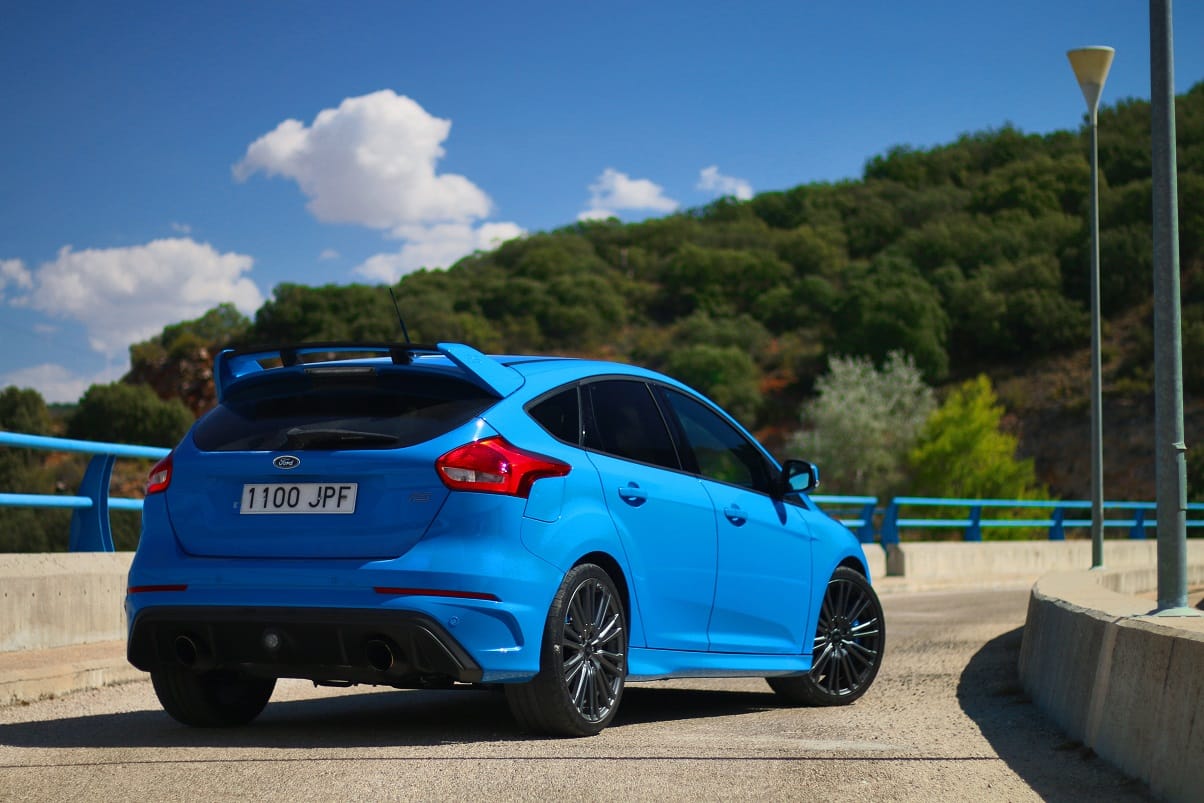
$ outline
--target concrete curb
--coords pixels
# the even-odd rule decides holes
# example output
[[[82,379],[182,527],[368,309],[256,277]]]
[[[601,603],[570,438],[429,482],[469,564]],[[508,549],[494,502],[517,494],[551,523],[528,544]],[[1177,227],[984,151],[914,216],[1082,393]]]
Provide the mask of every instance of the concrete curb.
[[[146,679],[148,675],[129,664],[126,659],[124,640],[41,650],[0,653],[0,706],[28,703],[89,689]]]
[[[1151,569],[1062,572],[1042,576],[1032,590],[1019,661],[1020,682],[1036,704],[1068,734],[1129,775],[1145,781],[1156,797],[1172,800],[1198,800],[1204,782],[1204,673],[1204,618],[1152,617],[1154,602],[1118,592],[1148,591]],[[1204,583],[1204,565],[1189,566],[1189,583]]]

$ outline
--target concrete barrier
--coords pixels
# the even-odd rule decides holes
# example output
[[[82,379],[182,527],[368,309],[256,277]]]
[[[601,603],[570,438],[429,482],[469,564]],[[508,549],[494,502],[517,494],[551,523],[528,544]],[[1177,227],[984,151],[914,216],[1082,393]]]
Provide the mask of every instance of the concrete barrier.
[[[19,650],[40,649],[125,639],[123,603],[127,575],[133,553],[91,553],[0,554],[0,653]],[[946,585],[1031,582],[1046,572],[1089,568],[1092,548],[1088,541],[975,542],[905,542],[886,551],[876,544],[863,545],[873,580],[889,576],[897,579],[893,588],[919,588]],[[1105,543],[1105,558],[1109,567],[1152,568],[1156,563],[1156,542],[1118,540]],[[1204,565],[1204,541],[1191,540],[1189,547]]]
[[[876,582],[880,578],[886,576],[886,552],[880,545],[871,543],[869,544],[862,544],[862,548],[870,574],[871,579]]]
[[[1020,682],[1036,704],[1068,734],[1129,775],[1147,782],[1156,797],[1172,800],[1199,800],[1204,780],[1204,658],[1204,618],[1153,616],[1154,600],[1134,595],[1156,589],[1156,569],[1144,568],[1094,571],[1058,572],[1041,577],[1032,590],[1019,662]],[[1191,544],[1188,583],[1204,586],[1204,567],[1199,544]]]
[[[1089,540],[1066,541],[908,542],[892,545],[887,553],[886,576],[905,578],[912,585],[991,580],[1002,582],[1025,580],[1032,581],[1048,572],[1090,569],[1092,561],[1092,546]],[[1105,568],[1154,568],[1157,564],[1157,544],[1155,540],[1105,540],[1104,547]],[[1189,543],[1189,554],[1197,562],[1204,562],[1204,540],[1192,539]]]
[[[23,650],[35,650],[125,639],[126,634],[125,617],[123,607],[127,574],[134,553],[77,552],[41,554],[0,554],[0,653]]]

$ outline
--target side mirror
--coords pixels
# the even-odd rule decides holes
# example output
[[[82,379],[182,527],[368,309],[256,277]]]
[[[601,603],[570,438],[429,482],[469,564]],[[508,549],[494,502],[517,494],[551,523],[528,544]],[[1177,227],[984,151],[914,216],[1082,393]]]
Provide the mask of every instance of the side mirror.
[[[807,461],[792,459],[784,461],[779,481],[779,487],[782,494],[809,492],[819,486],[819,472],[817,467]]]

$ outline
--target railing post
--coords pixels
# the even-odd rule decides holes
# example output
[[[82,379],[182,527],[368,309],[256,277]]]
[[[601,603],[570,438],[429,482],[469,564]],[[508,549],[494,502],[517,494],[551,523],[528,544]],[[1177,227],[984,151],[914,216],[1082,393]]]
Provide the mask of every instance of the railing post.
[[[981,527],[981,515],[982,509],[980,505],[970,507],[970,525],[965,531],[964,536],[964,540],[977,542],[982,540]]]
[[[1130,527],[1129,534],[1129,539],[1145,539],[1146,535],[1144,525],[1144,517],[1145,511],[1138,507],[1134,512],[1134,524]]]
[[[861,518],[863,522],[862,526],[858,530],[858,538],[861,543],[873,543],[875,540],[874,517],[877,505],[877,499],[873,502],[867,503],[862,508]]]
[[[881,543],[885,547],[890,544],[899,544],[899,534],[897,522],[898,516],[898,504],[893,498],[888,505],[884,514],[881,535]]]
[[[1049,540],[1054,541],[1065,541],[1064,522],[1066,513],[1066,509],[1060,507],[1055,509],[1052,518],[1053,523],[1049,532]]]
[[[92,499],[92,505],[87,508],[78,508],[74,511],[70,528],[69,551],[76,552],[87,551],[114,552],[109,519],[109,488],[112,470],[116,457],[110,454],[97,454],[91,459],[80,486],[79,495]]]

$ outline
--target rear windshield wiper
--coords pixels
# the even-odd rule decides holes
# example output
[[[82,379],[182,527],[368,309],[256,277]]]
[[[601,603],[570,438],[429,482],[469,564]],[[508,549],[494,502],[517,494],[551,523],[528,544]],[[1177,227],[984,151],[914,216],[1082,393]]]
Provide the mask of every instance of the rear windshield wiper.
[[[295,427],[285,432],[286,439],[284,448],[328,448],[344,446],[385,446],[398,444],[398,440],[395,436],[381,433],[343,429],[319,429]]]

